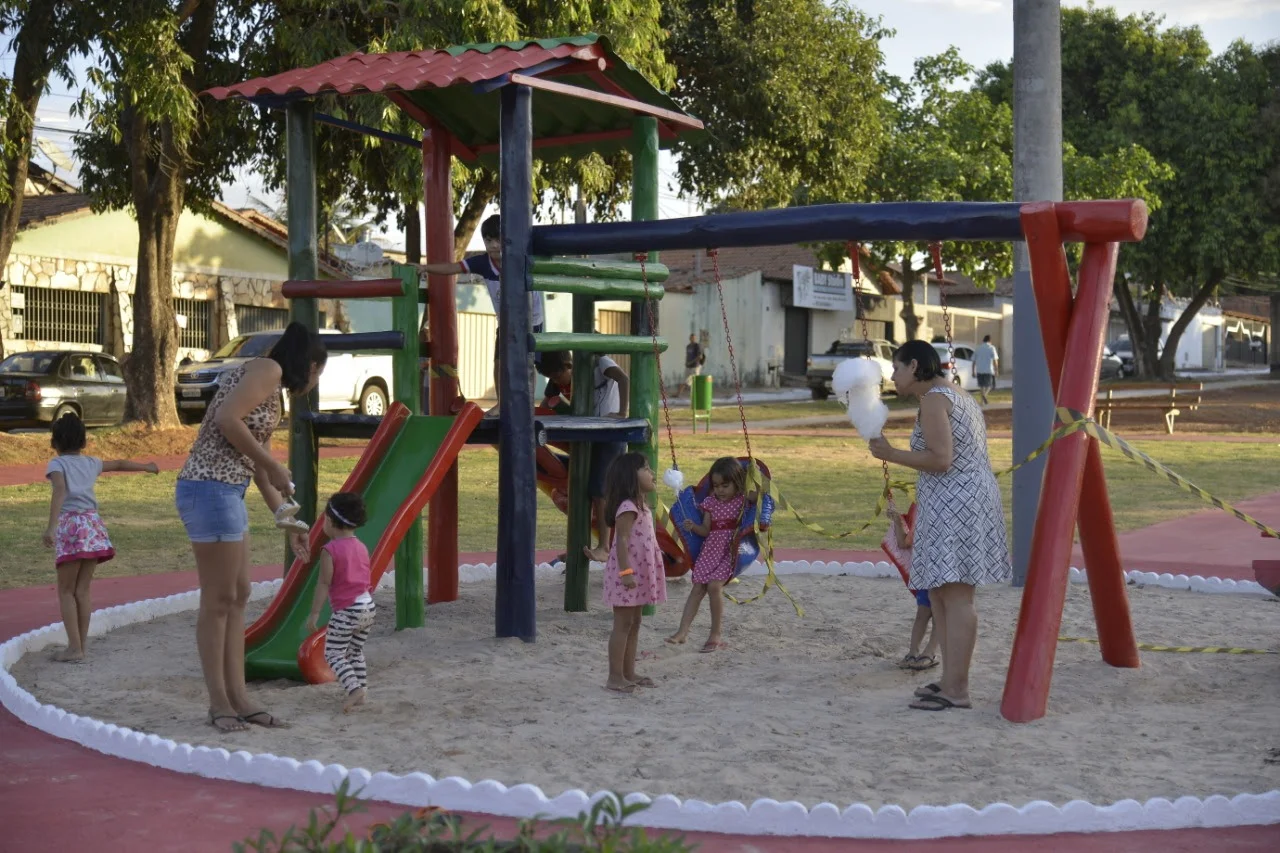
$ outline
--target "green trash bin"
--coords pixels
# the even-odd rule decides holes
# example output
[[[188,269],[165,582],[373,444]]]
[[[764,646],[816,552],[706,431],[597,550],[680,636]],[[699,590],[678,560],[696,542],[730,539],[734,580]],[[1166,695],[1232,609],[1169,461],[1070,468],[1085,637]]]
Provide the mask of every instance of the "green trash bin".
[[[691,396],[691,402],[693,426],[695,432],[699,420],[705,420],[706,426],[704,431],[709,432],[713,403],[713,376],[708,376],[697,375],[692,377],[693,381]]]

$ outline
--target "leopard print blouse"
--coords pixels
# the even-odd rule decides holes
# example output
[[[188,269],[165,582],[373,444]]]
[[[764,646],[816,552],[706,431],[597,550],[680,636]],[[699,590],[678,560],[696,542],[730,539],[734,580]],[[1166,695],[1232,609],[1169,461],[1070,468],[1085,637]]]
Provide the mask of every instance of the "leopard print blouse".
[[[179,479],[216,481],[236,485],[244,484],[253,477],[255,465],[228,441],[214,421],[219,407],[244,376],[246,370],[243,366],[223,375],[218,389],[208,407],[189,456],[179,474]],[[269,398],[251,411],[244,420],[255,440],[261,443],[268,439],[281,420],[281,399],[279,394],[272,394]]]

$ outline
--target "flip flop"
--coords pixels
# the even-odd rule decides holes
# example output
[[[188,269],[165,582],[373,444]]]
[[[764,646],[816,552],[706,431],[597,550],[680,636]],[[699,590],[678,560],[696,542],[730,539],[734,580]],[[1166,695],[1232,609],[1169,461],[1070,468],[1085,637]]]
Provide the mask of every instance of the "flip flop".
[[[930,683],[914,691],[914,696],[918,698],[931,698],[940,693],[942,688],[936,683]]]
[[[656,682],[654,682],[652,678],[641,676],[631,683],[638,688],[656,688]]]
[[[907,655],[897,662],[896,666],[901,669],[906,670],[915,669],[914,664],[919,660],[919,656]]]
[[[908,708],[927,711],[942,711],[952,709],[971,709],[972,705],[962,705],[951,701],[940,695],[919,698],[909,704]]]
[[[217,715],[211,714],[209,718],[209,725],[213,727],[220,732],[225,734],[227,733],[242,732],[247,730],[247,726],[244,719],[237,715]],[[234,720],[241,724],[239,727],[231,728],[220,726],[217,722],[221,720]]]
[[[244,722],[266,728],[288,728],[291,726],[284,721],[278,720],[271,714],[264,710],[254,712],[243,715],[241,718]],[[254,718],[266,718],[266,722],[260,722]]]
[[[915,671],[924,671],[939,666],[939,662],[937,656],[928,656],[920,655],[915,658],[913,663],[905,668]]]

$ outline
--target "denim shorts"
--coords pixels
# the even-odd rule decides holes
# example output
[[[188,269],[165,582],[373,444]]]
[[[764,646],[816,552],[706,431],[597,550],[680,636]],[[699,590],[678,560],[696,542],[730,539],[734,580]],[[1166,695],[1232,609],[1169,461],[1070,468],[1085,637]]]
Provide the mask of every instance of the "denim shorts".
[[[242,542],[249,529],[249,522],[245,496],[249,481],[239,484],[230,484],[217,481],[178,479],[175,493],[175,504],[190,541],[194,543]]]

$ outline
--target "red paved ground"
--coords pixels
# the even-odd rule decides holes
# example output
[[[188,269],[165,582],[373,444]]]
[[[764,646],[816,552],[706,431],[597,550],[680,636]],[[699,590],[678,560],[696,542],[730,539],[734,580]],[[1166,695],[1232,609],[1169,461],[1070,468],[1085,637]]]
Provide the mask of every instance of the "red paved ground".
[[[268,827],[278,833],[291,824],[304,822],[309,809],[327,804],[327,797],[203,779],[110,758],[30,728],[0,709],[0,851],[29,853],[83,849],[101,853],[230,851],[230,845]],[[886,853],[1017,853],[1031,849],[1053,853],[1098,853],[1121,850],[1137,853],[1259,853],[1280,849],[1280,826],[1113,834],[945,839],[934,841],[860,841],[821,839],[783,839],[697,834],[689,835],[706,853],[753,853],[759,851]],[[51,586],[0,591],[0,639],[58,619]],[[95,581],[95,599],[100,607],[194,588],[194,572],[107,579]],[[402,811],[396,806],[374,803],[368,814],[353,819],[350,827],[356,831]],[[473,826],[488,825],[507,837],[514,830],[512,821],[475,816]],[[279,567],[261,567],[254,573],[261,581],[277,575]],[[488,561],[489,555],[463,555],[472,562]]]

